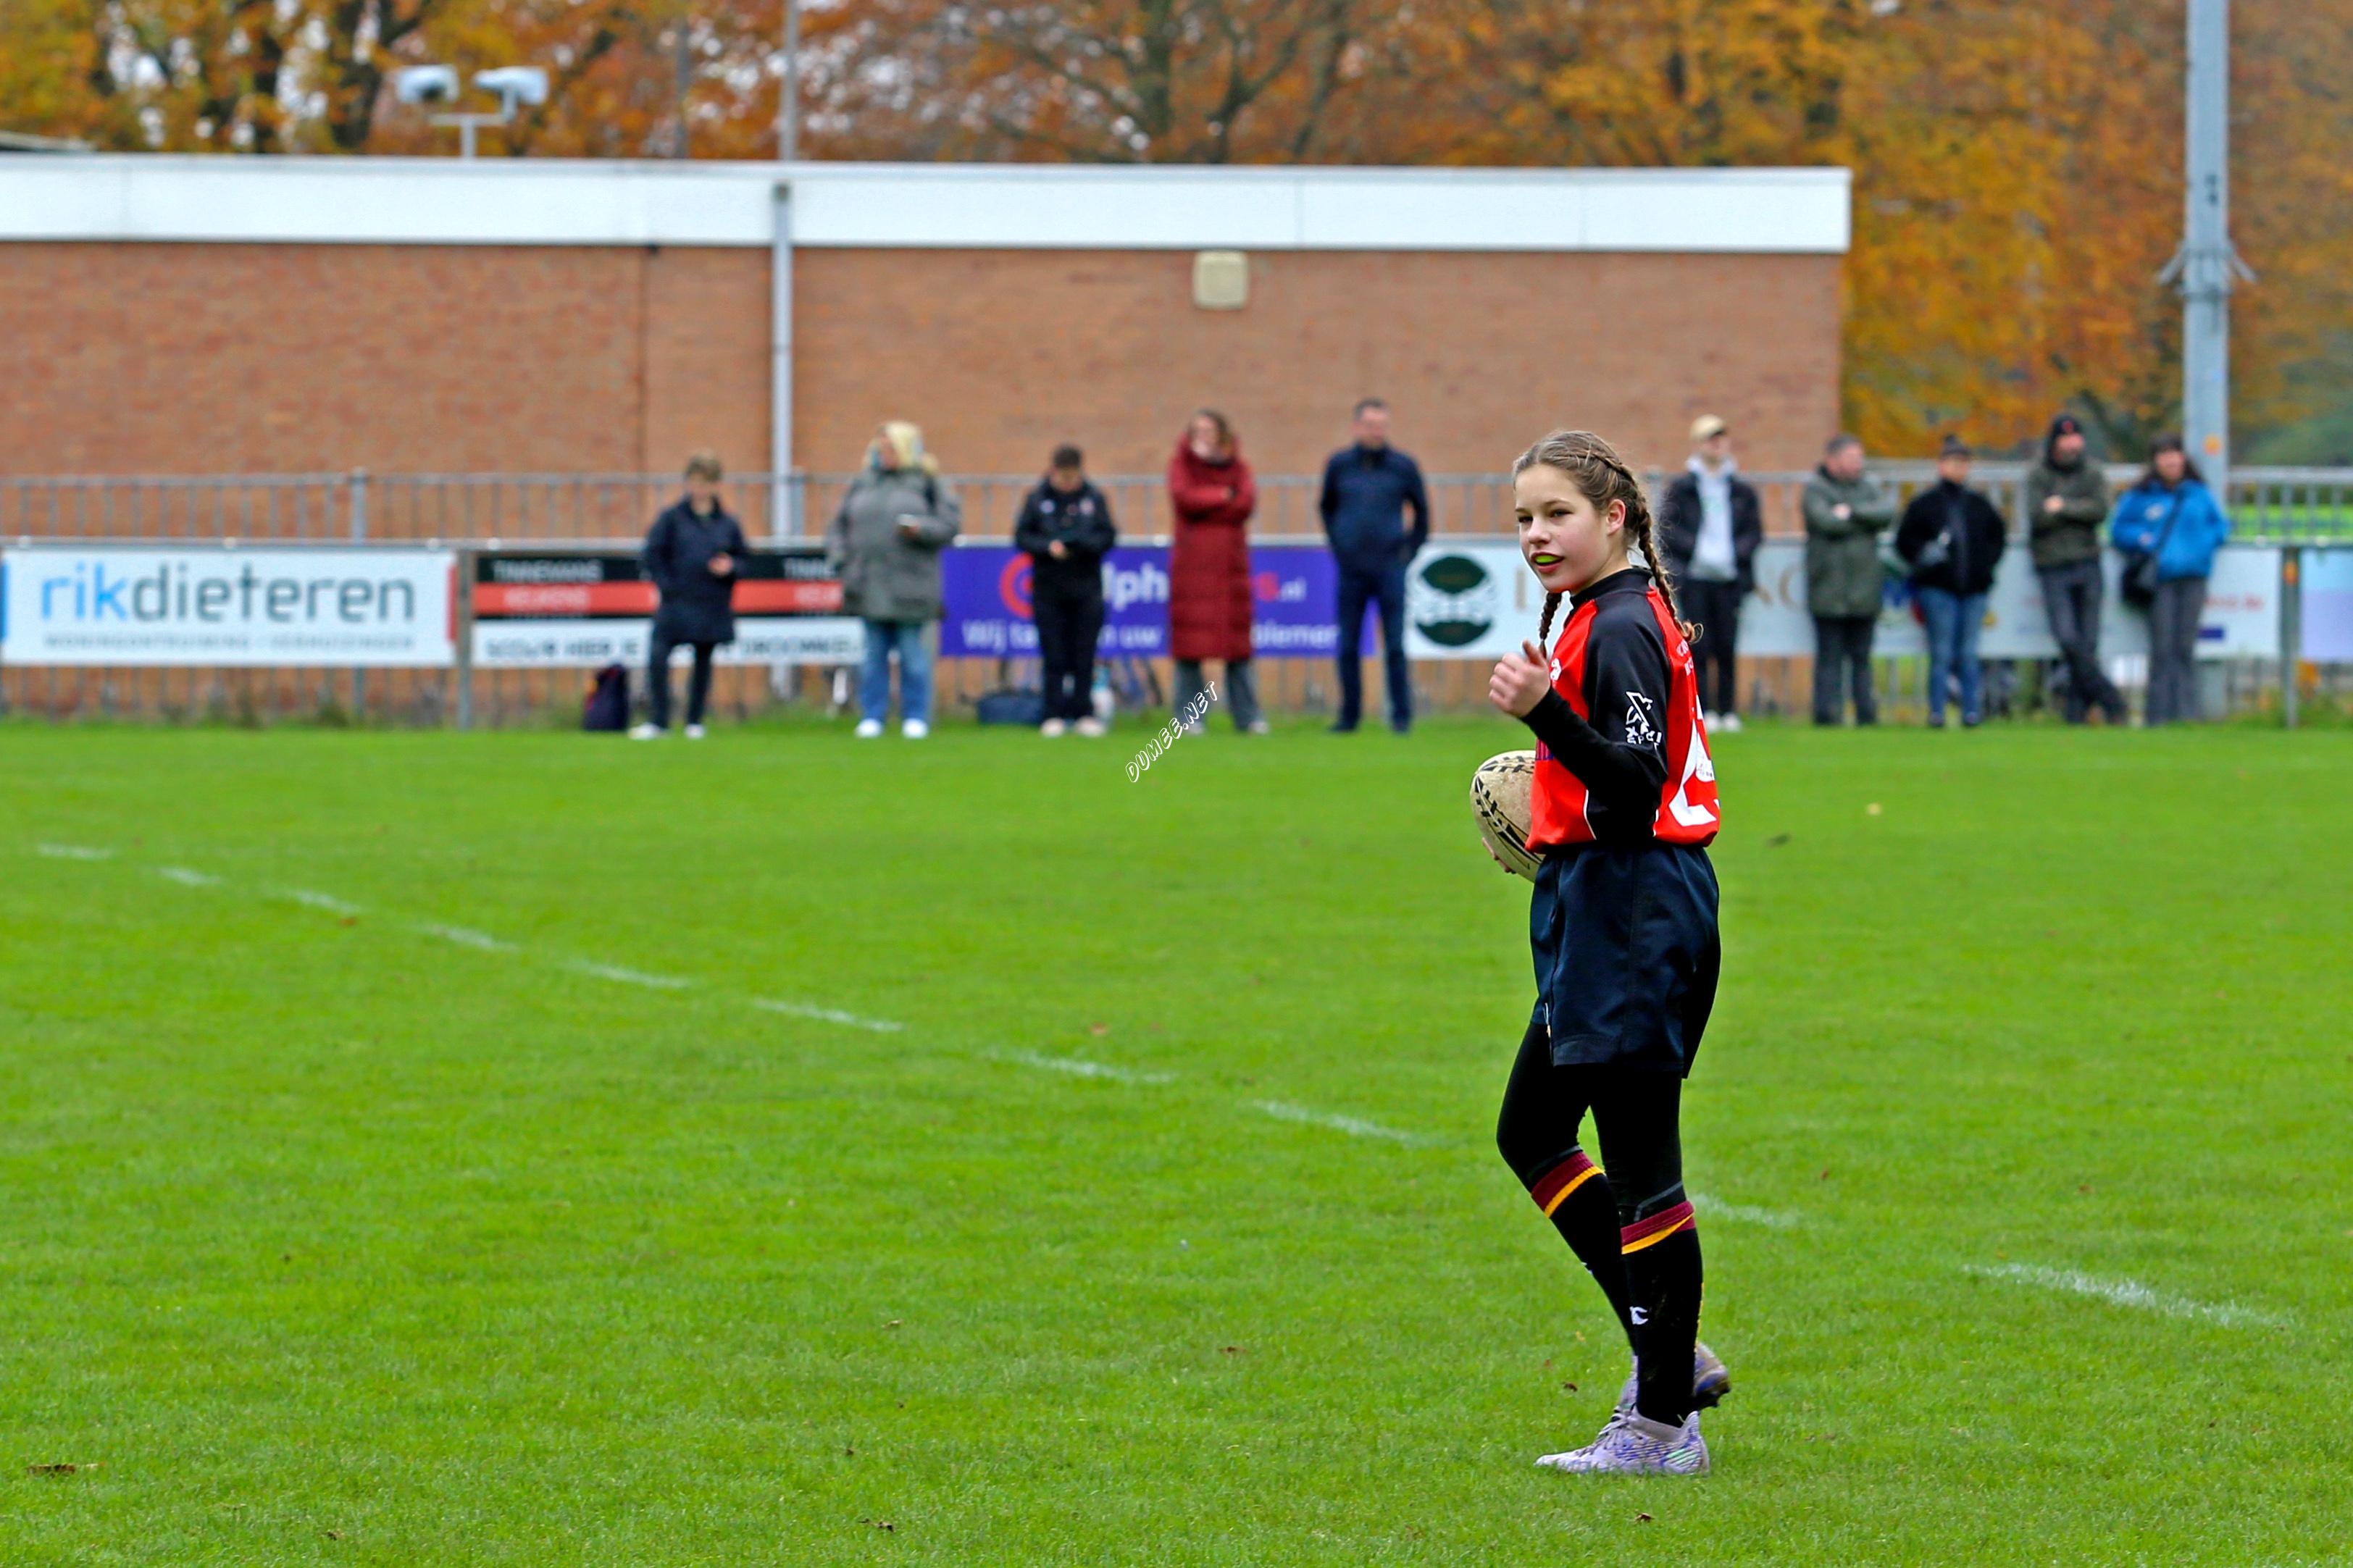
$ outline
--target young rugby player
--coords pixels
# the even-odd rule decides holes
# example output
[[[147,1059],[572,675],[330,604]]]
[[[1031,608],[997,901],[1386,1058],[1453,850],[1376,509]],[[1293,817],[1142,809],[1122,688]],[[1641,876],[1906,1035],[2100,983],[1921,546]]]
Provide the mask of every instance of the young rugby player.
[[[1689,639],[1654,546],[1652,521],[1638,480],[1606,441],[1587,432],[1555,432],[1514,463],[1515,507],[1523,554],[1547,594],[1538,638],[1547,639],[1565,597],[1569,614],[1550,655],[1535,642],[1498,662],[1490,681],[1493,703],[1528,724],[1538,740],[1528,847],[1544,854],[1529,918],[1538,1000],[1506,1087],[1497,1131],[1502,1154],[1611,1302],[1634,1352],[1635,1371],[1602,1433],[1587,1447],[1539,1458],[1538,1464],[1572,1472],[1703,1474],[1709,1464],[1696,1414],[1729,1389],[1725,1366],[1696,1340],[1703,1268],[1692,1207],[1682,1184],[1679,1098],[1711,1009],[1719,973],[1718,888],[1705,848],[1718,830],[1717,800]],[[1608,1175],[1580,1150],[1580,1123],[1590,1110]]]

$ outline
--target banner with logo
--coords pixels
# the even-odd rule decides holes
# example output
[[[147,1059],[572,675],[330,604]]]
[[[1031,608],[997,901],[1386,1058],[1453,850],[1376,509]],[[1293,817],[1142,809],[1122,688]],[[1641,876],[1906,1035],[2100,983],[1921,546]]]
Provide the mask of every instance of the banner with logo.
[[[2279,551],[2269,546],[2226,546],[2217,557],[2200,628],[2200,654],[2205,658],[2279,657]],[[1795,539],[1769,539],[1761,543],[1754,560],[1757,591],[1745,601],[1740,620],[1738,650],[1746,657],[1812,656],[1815,635],[1805,600],[1804,542]],[[2010,544],[1997,571],[1978,650],[1984,658],[2052,658],[2059,653],[2050,633],[2041,584],[2025,543]],[[2121,560],[2111,551],[2103,561],[2105,580],[2100,642],[2103,656],[2146,656],[2148,646],[2147,617],[2125,605],[2118,591]],[[1926,639],[1908,584],[1890,579],[1874,641],[1874,653],[1889,658],[1926,653]]]
[[[651,618],[660,597],[637,556],[513,550],[484,552],[475,560],[470,652],[476,668],[596,667],[616,662],[637,668],[649,658]],[[841,614],[842,587],[825,563],[820,545],[749,551],[740,560],[733,595],[737,637],[716,651],[715,663],[738,665],[856,662],[863,654],[862,630],[857,619]]]
[[[454,553],[446,550],[331,546],[250,548],[227,543],[174,547],[44,544],[12,547],[0,555],[0,662],[22,666],[138,666],[391,668],[446,665],[454,658]]]
[[[1492,658],[1534,633],[1543,597],[1511,542],[1482,541],[1430,546],[1416,558],[1408,576],[1408,650],[1414,658]],[[944,562],[944,619],[940,642],[941,657],[1035,658],[1039,647],[1031,597],[1029,556],[1008,546],[963,544],[946,552]],[[1255,546],[1250,552],[1254,651],[1259,657],[1332,658],[1337,650],[1337,568],[1328,550],[1315,546]],[[1098,648],[1103,656],[1166,657],[1168,650],[1169,549],[1165,546],[1115,547],[1103,561],[1105,623]],[[1366,652],[1378,649],[1377,613],[1367,609]]]
[[[1414,659],[1493,659],[1519,648],[1523,641],[1536,637],[1546,595],[1525,563],[1514,540],[1454,541],[1433,540],[1415,558],[1408,573],[1407,650]],[[1366,651],[1377,646],[1367,636]]]

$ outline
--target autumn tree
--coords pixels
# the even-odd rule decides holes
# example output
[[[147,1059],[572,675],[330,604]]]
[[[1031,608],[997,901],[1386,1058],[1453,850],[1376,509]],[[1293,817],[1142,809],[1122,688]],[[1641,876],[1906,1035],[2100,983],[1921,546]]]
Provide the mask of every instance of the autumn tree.
[[[2178,417],[2179,302],[2156,281],[2180,233],[2184,0],[1102,0],[974,5],[966,0],[811,0],[804,8],[804,150],[819,157],[1187,163],[1282,162],[1629,166],[1845,165],[1855,172],[1854,244],[1848,264],[1846,416],[1879,448],[1919,451],[1957,426],[1990,446],[2027,439],[2062,404],[2077,407],[2124,453]],[[551,100],[483,140],[486,153],[596,156],[772,156],[784,0],[10,0],[0,15],[0,126],[129,149],[428,153],[450,145],[427,112],[391,101],[391,77],[403,64],[543,65],[552,73]],[[2234,307],[2234,363],[2242,451],[2353,402],[2352,165],[2353,0],[2242,0],[2234,9],[2234,230],[2260,280]]]

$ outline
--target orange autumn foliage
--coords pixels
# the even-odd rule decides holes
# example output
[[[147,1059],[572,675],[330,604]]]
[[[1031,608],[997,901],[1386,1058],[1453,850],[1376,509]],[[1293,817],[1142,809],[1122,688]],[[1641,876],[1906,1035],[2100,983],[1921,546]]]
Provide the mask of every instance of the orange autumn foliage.
[[[1854,244],[1848,266],[1846,416],[1877,447],[1919,452],[1951,427],[1994,447],[2029,438],[2058,405],[2075,405],[2126,451],[2177,416],[2179,301],[2155,280],[2180,233],[2183,0],[1089,0],[980,8],[944,0],[822,0],[804,6],[804,153],[820,157],[1638,165],[1844,164],[1855,172]],[[11,129],[83,137],[110,147],[420,153],[449,146],[420,110],[394,104],[386,83],[399,63],[545,64],[555,79],[551,102],[482,139],[485,154],[758,157],[773,154],[783,0],[14,0],[0,22],[0,98]],[[2353,0],[2237,0],[2233,26],[2235,237],[2261,279],[2236,301],[2233,348],[2241,438],[2326,412],[2353,380],[2353,173],[2338,152],[2353,139]]]

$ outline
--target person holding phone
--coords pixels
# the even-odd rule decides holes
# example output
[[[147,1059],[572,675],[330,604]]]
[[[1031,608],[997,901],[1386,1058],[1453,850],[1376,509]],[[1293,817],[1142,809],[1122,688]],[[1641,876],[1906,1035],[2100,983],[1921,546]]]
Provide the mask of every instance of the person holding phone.
[[[685,735],[690,739],[702,739],[716,646],[733,640],[733,592],[746,545],[738,521],[725,511],[718,493],[724,471],[718,456],[707,450],[695,452],[684,468],[687,495],[661,514],[649,531],[641,555],[646,574],[659,592],[659,605],[652,622],[649,664],[649,720],[629,731],[635,740],[659,739],[667,733],[670,710],[669,664],[678,647],[691,647],[693,659],[687,700]]]
[[[861,719],[854,732],[861,740],[881,736],[890,708],[892,659],[898,660],[902,736],[912,740],[928,736],[932,690],[928,626],[942,616],[941,552],[960,532],[960,504],[939,476],[938,464],[924,448],[922,431],[911,422],[882,423],[868,448],[865,463],[847,490],[827,533],[827,557],[843,584],[843,610],[864,623],[865,654],[860,680]]]

